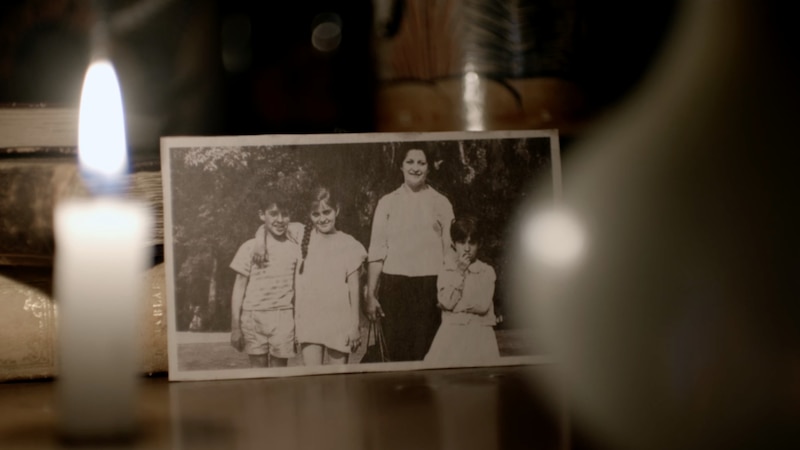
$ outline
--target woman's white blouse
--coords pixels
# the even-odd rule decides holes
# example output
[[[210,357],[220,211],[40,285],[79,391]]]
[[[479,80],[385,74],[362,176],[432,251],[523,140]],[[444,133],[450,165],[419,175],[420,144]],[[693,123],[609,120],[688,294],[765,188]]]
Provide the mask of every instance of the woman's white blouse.
[[[415,193],[403,183],[401,187],[381,198],[378,203],[374,215],[368,259],[372,261],[384,260],[383,273],[410,276],[420,276],[437,275],[441,268],[445,252],[450,250],[450,226],[454,217],[452,205],[446,197],[428,186]]]

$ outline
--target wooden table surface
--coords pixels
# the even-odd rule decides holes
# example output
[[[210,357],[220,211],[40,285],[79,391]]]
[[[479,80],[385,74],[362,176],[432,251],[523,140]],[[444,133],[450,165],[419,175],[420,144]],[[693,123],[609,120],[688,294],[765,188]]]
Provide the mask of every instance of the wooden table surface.
[[[55,381],[0,384],[0,448],[56,449],[61,448],[202,449],[296,448],[363,449],[562,449],[568,447],[568,429],[563,408],[550,401],[534,380],[552,370],[546,366],[435,370],[411,372],[311,376],[276,379],[256,379],[200,382],[169,382],[162,377],[144,379],[141,385],[137,415],[139,432],[131,441],[123,443],[68,444],[58,438],[58,407],[55,403]]]

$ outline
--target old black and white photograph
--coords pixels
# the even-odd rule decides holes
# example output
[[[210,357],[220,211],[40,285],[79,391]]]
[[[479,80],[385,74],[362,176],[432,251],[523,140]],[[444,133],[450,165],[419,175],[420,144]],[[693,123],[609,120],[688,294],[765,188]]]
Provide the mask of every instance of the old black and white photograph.
[[[165,241],[168,294],[170,380],[190,380],[282,376],[330,373],[527,364],[544,355],[525,322],[516,316],[506,284],[509,274],[509,242],[518,208],[532,195],[557,197],[561,184],[558,136],[556,130],[528,131],[347,134],[162,138],[162,171],[164,179]]]

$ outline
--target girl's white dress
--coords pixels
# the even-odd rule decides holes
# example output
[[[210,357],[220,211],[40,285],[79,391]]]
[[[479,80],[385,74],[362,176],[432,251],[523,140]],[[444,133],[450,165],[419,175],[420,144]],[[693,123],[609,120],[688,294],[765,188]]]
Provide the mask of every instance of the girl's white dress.
[[[310,237],[307,256],[302,263],[303,273],[299,273],[299,263],[295,281],[296,296],[295,301],[295,324],[296,338],[298,342],[319,344],[344,353],[351,353],[346,338],[352,330],[358,326],[354,319],[347,281],[348,276],[358,271],[366,258],[366,251],[363,245],[350,235],[337,230],[334,234],[322,234],[313,229]],[[352,299],[357,309],[359,299]]]
[[[496,321],[493,304],[496,275],[492,267],[478,260],[474,261],[467,269],[465,273],[459,273],[452,257],[445,262],[437,280],[439,306],[442,308],[442,321],[429,350],[425,357],[425,361],[436,365],[453,366],[478,365],[495,362],[500,356],[494,328]]]

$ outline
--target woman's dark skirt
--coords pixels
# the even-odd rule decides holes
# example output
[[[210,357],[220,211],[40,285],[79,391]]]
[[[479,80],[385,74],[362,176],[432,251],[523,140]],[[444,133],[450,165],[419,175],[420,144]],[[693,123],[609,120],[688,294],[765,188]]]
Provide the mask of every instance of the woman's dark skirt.
[[[383,329],[391,361],[409,361],[422,360],[425,356],[439,327],[441,320],[441,312],[437,306],[437,276],[412,277],[382,273],[378,291],[378,298],[385,315],[382,321]]]

